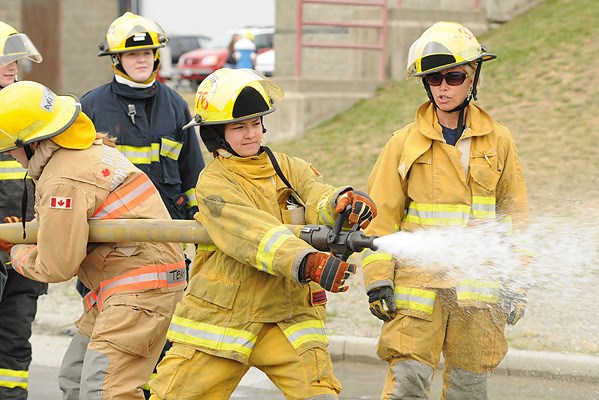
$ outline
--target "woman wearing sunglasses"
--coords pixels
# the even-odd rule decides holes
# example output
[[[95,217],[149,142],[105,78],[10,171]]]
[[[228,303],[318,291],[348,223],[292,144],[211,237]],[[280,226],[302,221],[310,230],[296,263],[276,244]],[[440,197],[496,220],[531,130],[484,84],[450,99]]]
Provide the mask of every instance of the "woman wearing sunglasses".
[[[457,23],[439,22],[430,27],[410,47],[406,76],[421,79],[429,100],[418,109],[415,121],[395,133],[381,152],[368,181],[369,195],[379,207],[378,214],[366,230],[366,234],[383,236],[394,232],[464,227],[491,221],[501,221],[507,232],[523,229],[528,211],[526,189],[513,138],[508,129],[498,124],[482,109],[473,103],[483,62],[494,59],[467,28]],[[378,345],[378,356],[390,363],[381,399],[428,398],[432,378],[443,353],[443,398],[448,400],[467,399],[487,399],[487,388],[491,373],[504,357],[508,348],[504,333],[505,324],[514,324],[523,315],[526,304],[525,285],[499,266],[485,267],[489,274],[469,276],[464,272],[457,276],[441,266],[418,266],[399,260],[381,250],[367,251],[363,253],[364,277],[372,314],[384,321]]]

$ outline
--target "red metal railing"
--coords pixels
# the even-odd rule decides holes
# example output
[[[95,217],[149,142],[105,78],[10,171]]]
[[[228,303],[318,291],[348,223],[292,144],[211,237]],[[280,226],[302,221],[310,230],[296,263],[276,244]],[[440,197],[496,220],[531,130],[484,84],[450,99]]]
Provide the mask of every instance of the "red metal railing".
[[[386,0],[367,2],[369,1],[349,0],[297,0],[296,40],[295,53],[295,77],[300,78],[302,74],[302,50],[305,48],[326,48],[349,49],[375,50],[380,52],[379,75],[379,80],[385,80],[386,74],[386,60],[387,26],[388,12]],[[327,21],[310,21],[304,20],[303,7],[306,3],[317,4],[322,4],[356,6],[369,6],[381,8],[381,21],[370,23]],[[305,25],[316,26],[345,27],[350,28],[375,28],[380,30],[379,39],[379,44],[341,44],[307,43],[303,41],[303,29]]]

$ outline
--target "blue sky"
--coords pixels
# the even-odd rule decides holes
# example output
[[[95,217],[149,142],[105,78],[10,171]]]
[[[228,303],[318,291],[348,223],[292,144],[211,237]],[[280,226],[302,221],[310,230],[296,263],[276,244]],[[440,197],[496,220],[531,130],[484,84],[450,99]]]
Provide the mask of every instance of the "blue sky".
[[[259,26],[274,26],[275,16],[275,0],[148,0],[142,0],[140,12],[143,16],[157,21],[165,30],[167,35],[180,34],[201,34],[213,37],[222,35],[231,30],[250,25]]]

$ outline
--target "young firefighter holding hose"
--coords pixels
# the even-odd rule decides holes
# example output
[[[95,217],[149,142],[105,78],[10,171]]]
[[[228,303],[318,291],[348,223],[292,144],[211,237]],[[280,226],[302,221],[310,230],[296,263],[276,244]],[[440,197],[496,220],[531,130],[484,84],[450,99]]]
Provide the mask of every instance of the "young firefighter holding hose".
[[[211,400],[229,398],[249,368],[253,366],[262,370],[289,399],[336,399],[342,387],[334,375],[325,328],[326,291],[341,292],[347,290],[346,280],[355,272],[355,267],[327,252],[319,251],[294,235],[284,224],[334,224],[336,214],[350,208],[349,222],[365,227],[376,213],[375,206],[368,196],[347,186],[337,188],[324,183],[320,174],[306,161],[271,151],[263,142],[265,133],[263,117],[275,110],[274,102],[284,98],[280,86],[249,69],[229,69],[223,68],[208,76],[200,85],[196,95],[194,124],[200,124],[200,137],[215,157],[200,174],[196,190],[199,208],[196,218],[204,227],[214,243],[211,247],[200,247],[192,265],[190,281],[183,301],[179,303],[167,336],[174,344],[157,367],[157,377],[150,382],[153,400],[176,398]]]

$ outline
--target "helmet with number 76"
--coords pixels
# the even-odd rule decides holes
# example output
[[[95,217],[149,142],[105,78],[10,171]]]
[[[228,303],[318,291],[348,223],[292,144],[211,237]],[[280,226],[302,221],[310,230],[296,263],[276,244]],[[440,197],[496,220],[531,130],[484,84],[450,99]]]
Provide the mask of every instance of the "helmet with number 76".
[[[194,107],[194,118],[185,126],[188,127],[201,125],[200,135],[208,150],[212,152],[223,146],[228,147],[224,141],[222,130],[216,127],[212,130],[210,127],[264,116],[275,111],[275,103],[284,99],[284,93],[280,86],[252,69],[236,69],[222,68],[209,75],[199,86],[196,93]]]

